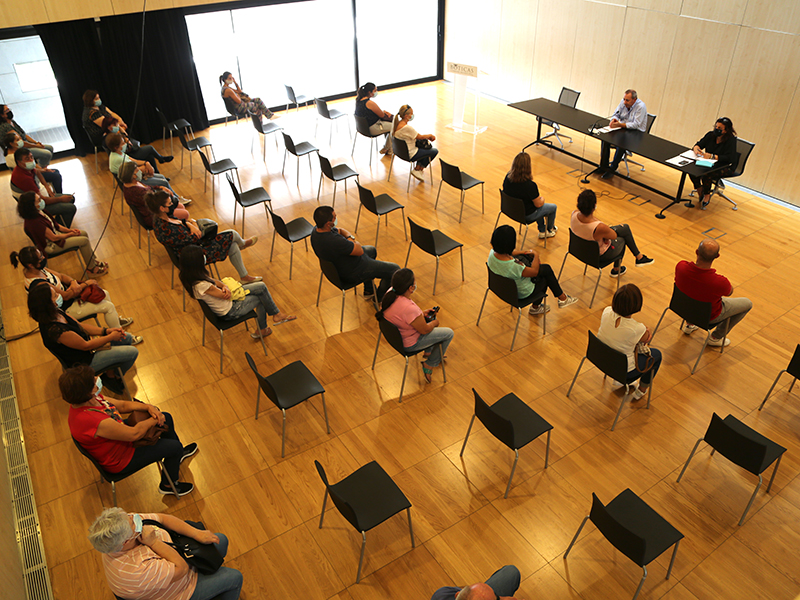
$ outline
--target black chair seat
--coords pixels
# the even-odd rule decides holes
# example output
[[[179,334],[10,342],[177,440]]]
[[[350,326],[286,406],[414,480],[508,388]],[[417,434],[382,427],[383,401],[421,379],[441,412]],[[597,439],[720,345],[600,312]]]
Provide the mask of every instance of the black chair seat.
[[[288,237],[284,237],[290,242],[295,242],[306,238],[311,235],[315,227],[303,217],[299,217],[286,224],[286,233]],[[280,232],[278,233],[283,237],[285,236]]]
[[[301,142],[296,144],[295,145],[295,152],[294,152],[296,156],[302,156],[319,150],[314,146],[308,142]]]
[[[284,128],[275,123],[270,121],[265,121],[267,122],[262,121],[261,123],[260,132],[265,135],[280,131]]]
[[[484,182],[473,177],[467,174],[462,172],[461,175],[461,190],[467,190],[477,185],[483,184]]]
[[[279,408],[287,409],[297,405],[314,396],[326,392],[323,387],[303,362],[298,360],[284,367],[271,375],[264,377],[274,389],[276,396],[276,403]]]
[[[239,203],[246,208],[265,202],[271,202],[271,198],[265,189],[260,187],[239,193]]]
[[[540,416],[515,394],[509,393],[491,406],[493,412],[514,423],[514,436],[513,445],[506,444],[511,449],[520,449],[547,431],[552,430],[553,426]]]
[[[462,244],[454,240],[445,234],[438,230],[432,230],[434,245],[434,251],[430,252],[425,248],[421,248],[435,256],[441,256],[448,253],[453,250],[462,247]]]
[[[206,302],[199,300],[197,300],[205,317],[216,329],[225,331],[242,323],[250,319],[258,320],[255,310],[234,319],[228,319],[216,315]]]
[[[328,110],[330,119],[334,119],[346,116],[348,116],[348,113],[335,109],[330,109]]]
[[[349,165],[345,164],[340,164],[332,167],[333,181],[341,181],[353,176],[358,176],[358,172],[352,169]]]
[[[174,130],[181,129],[190,128],[191,124],[186,120],[181,118],[174,121],[168,123],[167,127]]]
[[[732,415],[729,415],[723,419],[723,423],[736,433],[745,438],[765,447],[765,451],[764,458],[760,465],[750,465],[743,463],[738,465],[755,475],[760,475],[776,460],[787,450],[743,423]]]
[[[381,216],[387,214],[395,210],[404,208],[405,207],[396,201],[387,194],[381,194],[375,197],[376,211],[376,215]]]
[[[212,175],[216,175],[232,169],[237,169],[236,164],[230,159],[226,158],[209,164],[209,171]]]
[[[185,139],[187,151],[194,151],[202,148],[211,146],[211,142],[207,138],[203,136],[199,136],[192,139]]]
[[[385,471],[375,460],[363,466],[341,481],[330,486],[332,492],[338,496],[352,508],[355,514],[356,523],[352,523],[355,528],[360,531],[368,531],[397,513],[411,507],[411,503],[400,489]],[[376,498],[380,499],[379,503]]]

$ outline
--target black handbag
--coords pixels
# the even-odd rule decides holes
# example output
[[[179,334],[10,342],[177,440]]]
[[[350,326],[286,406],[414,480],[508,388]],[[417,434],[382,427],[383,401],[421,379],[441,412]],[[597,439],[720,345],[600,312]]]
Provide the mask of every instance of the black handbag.
[[[426,139],[417,139],[415,142],[416,147],[422,149],[431,149],[432,147],[430,140]]]
[[[214,544],[203,544],[188,536],[170,530],[157,521],[145,519],[141,522],[145,525],[156,526],[167,532],[172,540],[171,546],[180,554],[189,565],[195,568],[198,573],[209,575],[214,573],[222,566],[224,559]],[[186,519],[186,523],[198,529],[204,530],[205,528],[202,522],[194,522]]]

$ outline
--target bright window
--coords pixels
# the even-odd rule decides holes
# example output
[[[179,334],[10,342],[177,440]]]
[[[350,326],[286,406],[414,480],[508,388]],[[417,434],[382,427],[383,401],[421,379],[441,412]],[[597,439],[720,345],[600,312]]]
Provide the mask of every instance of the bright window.
[[[20,63],[15,63],[14,68],[18,79],[21,92],[26,93],[40,90],[57,88],[57,83],[48,59],[34,62]]]

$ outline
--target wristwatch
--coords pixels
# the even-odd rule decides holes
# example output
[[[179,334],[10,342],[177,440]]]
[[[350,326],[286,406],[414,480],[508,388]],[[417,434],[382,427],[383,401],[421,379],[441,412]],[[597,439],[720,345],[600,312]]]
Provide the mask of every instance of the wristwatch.
[[[352,234],[350,235],[349,235],[347,239],[355,240],[355,238]]]

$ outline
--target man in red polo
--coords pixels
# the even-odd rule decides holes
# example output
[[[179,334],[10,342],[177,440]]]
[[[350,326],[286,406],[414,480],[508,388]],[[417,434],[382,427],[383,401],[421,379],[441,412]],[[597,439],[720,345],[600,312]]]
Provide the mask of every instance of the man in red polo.
[[[16,165],[12,172],[11,183],[24,193],[29,191],[38,194],[45,202],[47,211],[50,215],[61,218],[65,227],[70,228],[76,211],[74,196],[68,195],[56,194],[50,184],[43,180],[35,170],[36,164],[30,149],[24,147],[17,149],[14,153]]]

